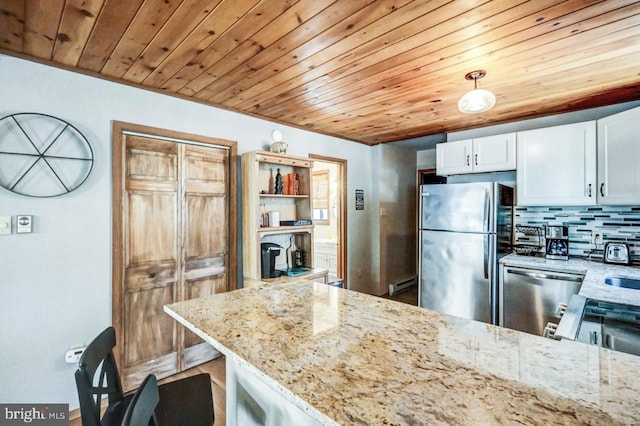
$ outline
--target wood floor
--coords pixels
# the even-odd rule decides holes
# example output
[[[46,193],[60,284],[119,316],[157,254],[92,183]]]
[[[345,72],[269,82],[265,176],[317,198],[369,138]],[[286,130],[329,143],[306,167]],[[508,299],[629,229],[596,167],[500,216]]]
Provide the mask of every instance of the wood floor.
[[[202,373],[209,373],[211,377],[212,390],[214,402],[215,422],[214,426],[224,426],[226,422],[225,407],[226,409],[226,399],[225,395],[226,389],[226,369],[225,356],[216,359],[188,370],[166,378],[161,380],[160,384]],[[79,410],[74,410],[70,415],[70,426],[82,426]]]

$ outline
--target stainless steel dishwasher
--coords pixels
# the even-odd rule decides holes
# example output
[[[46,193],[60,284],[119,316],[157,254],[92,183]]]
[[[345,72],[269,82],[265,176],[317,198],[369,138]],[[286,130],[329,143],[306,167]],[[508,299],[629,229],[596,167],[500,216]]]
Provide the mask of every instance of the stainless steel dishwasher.
[[[552,337],[571,296],[578,293],[585,275],[508,266],[502,265],[499,292],[499,325],[509,328],[540,336]]]

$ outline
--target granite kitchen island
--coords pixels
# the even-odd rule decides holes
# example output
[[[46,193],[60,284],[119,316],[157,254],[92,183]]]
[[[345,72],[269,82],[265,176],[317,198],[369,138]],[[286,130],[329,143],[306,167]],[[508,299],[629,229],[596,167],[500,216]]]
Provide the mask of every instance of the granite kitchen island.
[[[461,424],[467,425],[510,424],[640,424],[640,357],[575,342],[551,340],[478,322],[458,318],[384,299],[308,281],[299,282],[258,286],[165,306],[166,312],[224,354],[232,364],[240,365],[243,371],[262,383],[317,424],[372,425]]]

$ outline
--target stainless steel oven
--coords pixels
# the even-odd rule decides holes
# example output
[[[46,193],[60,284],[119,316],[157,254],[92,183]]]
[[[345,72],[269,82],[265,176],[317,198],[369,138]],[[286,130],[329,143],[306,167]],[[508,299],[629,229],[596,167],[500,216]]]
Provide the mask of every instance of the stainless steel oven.
[[[583,342],[618,351],[640,356],[640,306],[636,306],[591,299],[578,295],[573,295],[556,331],[555,337],[565,339]]]

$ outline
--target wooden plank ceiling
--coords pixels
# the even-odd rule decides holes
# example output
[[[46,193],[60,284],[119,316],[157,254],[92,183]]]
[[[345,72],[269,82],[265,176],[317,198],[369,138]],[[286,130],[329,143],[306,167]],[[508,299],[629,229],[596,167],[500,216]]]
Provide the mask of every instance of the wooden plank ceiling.
[[[1,0],[0,5],[0,48],[2,52],[193,99],[204,103],[367,144],[382,143],[640,99],[640,1],[620,0],[493,0],[190,0]],[[497,94],[495,109],[481,114],[464,115],[457,110],[458,99],[474,86],[463,75],[478,68],[488,72],[478,85]]]

